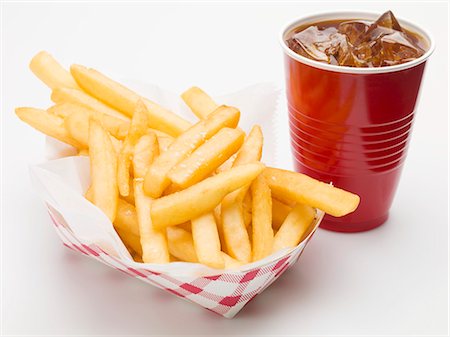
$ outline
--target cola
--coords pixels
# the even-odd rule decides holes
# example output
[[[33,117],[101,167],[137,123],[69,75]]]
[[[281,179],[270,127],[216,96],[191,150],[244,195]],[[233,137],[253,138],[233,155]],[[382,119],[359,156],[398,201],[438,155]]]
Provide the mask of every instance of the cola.
[[[323,21],[294,29],[287,40],[289,48],[300,55],[318,61],[340,66],[361,67],[380,67],[401,64],[421,57],[425,52],[427,48],[425,40],[418,35],[402,27],[391,11],[387,11],[374,21],[356,19]]]

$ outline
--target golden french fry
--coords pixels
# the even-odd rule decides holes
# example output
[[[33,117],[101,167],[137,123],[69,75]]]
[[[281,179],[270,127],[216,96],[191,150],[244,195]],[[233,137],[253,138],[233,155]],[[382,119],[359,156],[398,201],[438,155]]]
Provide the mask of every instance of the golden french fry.
[[[90,69],[80,65],[72,65],[70,70],[78,85],[91,95],[113,107],[119,111],[129,116],[133,115],[135,110],[137,101],[141,98],[139,95],[129,89],[107,77],[94,69]],[[177,136],[190,127],[190,123],[172,112],[147,99],[142,98],[147,107],[147,111],[149,120],[149,126],[156,129],[163,131],[173,136]]]
[[[214,209],[221,201],[225,195],[249,183],[263,170],[264,166],[260,163],[254,163],[234,168],[230,170],[208,178],[184,190],[155,200],[152,205],[151,212],[153,223],[157,228],[176,225],[197,217]]]
[[[181,228],[191,233],[192,231],[191,221],[187,221],[187,222],[177,225],[177,227]]]
[[[278,230],[292,209],[292,207],[274,198],[272,198],[272,227],[277,230]]]
[[[28,124],[32,127],[39,131],[43,132],[45,134],[58,140],[73,146],[79,149],[83,149],[83,145],[74,139],[70,135],[65,128],[63,119],[48,112],[44,110],[37,109],[33,108],[23,107],[21,108],[16,108],[15,111],[16,115],[23,121]]]
[[[169,186],[170,180],[167,175],[170,170],[177,164],[184,159],[203,143],[214,135],[224,127],[235,127],[239,121],[240,111],[234,108],[225,106],[221,106],[206,119],[199,122],[175,139],[168,149],[159,156],[150,167],[145,177],[144,184],[144,191],[150,196],[154,198],[160,197],[165,189]]]
[[[236,160],[237,154],[236,152],[235,154],[234,154],[220,166],[217,168],[216,173],[218,173],[231,169],[233,165],[235,158]]]
[[[142,258],[145,263],[166,263],[170,262],[169,252],[165,233],[154,229],[153,226],[150,215],[150,211],[152,199],[144,194],[142,183],[142,181],[136,181],[135,179],[134,186],[137,218],[139,227],[140,236],[140,240],[142,248]]]
[[[141,137],[138,141],[134,147],[133,158],[133,170],[135,178],[143,178],[152,162],[159,154],[159,150],[158,141],[156,135],[152,131]]]
[[[59,104],[64,103],[71,103],[80,105],[88,108],[95,111],[125,120],[129,122],[129,118],[118,111],[110,107],[102,102],[80,90],[69,88],[54,88],[51,95],[51,100],[55,103]]]
[[[135,206],[119,198],[118,200],[116,217],[114,221],[114,225],[116,229],[133,234],[139,238],[140,234],[139,228],[138,219]]]
[[[90,119],[81,113],[76,113],[76,112],[64,118],[64,126],[69,135],[79,143],[83,147],[87,148],[89,141],[89,131]],[[111,135],[109,137],[114,148],[117,153],[119,152],[122,146],[121,142]]]
[[[85,195],[84,195],[86,199],[92,203],[94,203],[94,199],[93,192],[92,184],[85,193]]]
[[[274,236],[272,226],[272,201],[270,188],[261,174],[253,182],[251,186],[252,202],[252,260],[255,261],[262,259],[270,254],[272,250]]]
[[[277,232],[273,240],[273,247],[272,251],[275,252],[281,249],[295,247],[300,243],[302,239],[306,237],[309,232],[308,230],[313,222],[316,213],[312,207],[301,204],[297,204],[292,210],[287,217]]]
[[[141,100],[139,100],[136,105],[136,110],[133,115],[128,133],[125,139],[121,150],[118,157],[118,181],[119,191],[122,196],[128,196],[130,188],[129,186],[130,168],[134,147],[138,141],[147,131],[148,119],[145,106]]]
[[[213,172],[232,155],[240,148],[244,140],[244,132],[230,128],[223,128],[209,140],[198,148],[188,157],[179,163],[169,171],[168,176],[171,181],[182,188],[185,188],[198,182]]]
[[[303,174],[274,168],[266,168],[263,173],[271,189],[273,196],[281,201],[293,201],[311,206],[320,209],[326,213],[336,217],[341,217],[354,211],[357,207],[360,200],[359,196],[350,192],[340,189],[319,181]]]
[[[195,263],[199,261],[193,244],[192,234],[185,230],[176,226],[173,227],[167,227],[166,231],[167,235],[168,248],[171,255],[182,261],[191,262]]]
[[[137,260],[141,259],[142,253],[142,248],[140,244],[140,241],[139,236],[137,236],[127,231],[116,228],[116,232],[118,233],[120,238],[134,259],[136,259],[136,254],[137,256]]]
[[[276,199],[272,198],[272,225],[274,229],[278,230],[292,209],[292,207],[283,203]]]
[[[247,263],[251,261],[251,246],[249,236],[244,222],[242,206],[242,202],[232,202],[230,203],[222,203],[221,217],[222,227],[226,249],[228,254],[232,257],[242,262]],[[233,169],[227,172],[246,166],[241,166]]]
[[[263,143],[263,135],[261,129],[258,125],[254,125],[251,130],[246,139],[243,145],[238,153],[236,158],[233,164],[233,167],[243,164],[247,164],[255,161],[259,161],[261,159]]]
[[[130,177],[129,185],[130,191],[129,189],[129,194],[126,196],[121,196],[121,198],[130,204],[133,204],[131,205],[135,206],[134,187],[134,182],[133,177]]]
[[[91,120],[89,130],[89,151],[91,170],[91,174],[94,202],[109,218],[113,222],[115,218],[117,209],[118,199],[117,172],[117,156],[112,144],[110,137],[98,122]]]
[[[160,136],[157,135],[159,147],[159,153],[162,153],[167,151],[167,150],[173,142],[175,140],[172,138]]]
[[[63,87],[79,89],[79,87],[73,78],[71,74],[58,63],[50,54],[45,51],[41,51],[33,57],[29,65],[32,72],[43,82],[51,89]]]
[[[223,252],[221,252],[224,262],[224,269],[235,269],[241,267],[244,263],[241,262],[233,258],[227,254]]]
[[[213,212],[209,212],[191,220],[192,232],[194,246],[199,262],[210,267],[220,269],[224,267],[224,260],[221,254],[221,249],[219,236],[215,219]]]
[[[101,123],[104,128],[113,136],[118,139],[124,139],[128,133],[128,130],[130,125],[129,121],[96,111],[81,105],[72,103],[60,103],[62,104],[57,104],[46,110],[52,113],[63,118],[67,117],[74,114],[81,115],[87,120],[91,118],[96,120]]]
[[[226,196],[222,203],[221,216],[222,228],[226,245],[227,253],[234,258],[246,263],[251,261],[251,245],[244,216],[243,201],[250,185],[244,185],[243,187]],[[237,155],[236,159],[233,163],[233,168],[250,163],[259,161],[262,153],[262,134],[259,126],[254,126],[245,141]]]
[[[194,86],[185,91],[181,96],[183,100],[186,104],[199,119],[204,119],[219,106],[212,100],[212,98],[201,89]]]
[[[89,156],[89,152],[88,149],[84,148],[82,150],[81,148],[78,152],[78,156]]]
[[[252,194],[248,192],[247,192],[242,202],[243,217],[245,226],[248,228],[252,221]]]

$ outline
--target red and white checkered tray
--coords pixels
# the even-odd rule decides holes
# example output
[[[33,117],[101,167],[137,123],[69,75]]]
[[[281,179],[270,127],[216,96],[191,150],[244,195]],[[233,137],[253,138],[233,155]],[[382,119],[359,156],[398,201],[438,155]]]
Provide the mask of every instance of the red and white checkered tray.
[[[82,197],[89,183],[89,162],[87,157],[69,157],[51,161],[31,168],[31,175],[34,187],[47,206],[53,224],[64,245],[72,250],[91,257],[120,271],[192,302],[196,303],[209,310],[231,319],[252,299],[263,291],[297,261],[302,252],[316,230],[323,216],[323,212],[317,211],[314,229],[310,235],[295,248],[278,252],[262,260],[234,270],[216,270],[196,263],[175,262],[163,265],[138,263],[133,260],[115,232],[109,219],[95,206]]]

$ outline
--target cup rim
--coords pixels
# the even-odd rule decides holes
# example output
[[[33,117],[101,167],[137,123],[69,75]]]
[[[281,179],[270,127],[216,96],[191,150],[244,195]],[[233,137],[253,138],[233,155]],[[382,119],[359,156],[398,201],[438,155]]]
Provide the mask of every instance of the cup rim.
[[[380,67],[366,68],[360,68],[354,67],[333,65],[313,60],[300,55],[291,50],[288,46],[285,39],[286,34],[296,27],[306,23],[312,23],[329,19],[376,19],[380,13],[364,11],[335,11],[333,12],[321,12],[295,19],[284,26],[279,35],[279,41],[285,54],[299,62],[318,69],[341,73],[352,74],[379,74],[400,71],[412,68],[426,61],[433,52],[435,48],[435,43],[433,38],[428,31],[409,21],[399,17],[396,17],[402,26],[422,36],[426,41],[428,45],[428,50],[420,57],[412,61],[397,65]]]

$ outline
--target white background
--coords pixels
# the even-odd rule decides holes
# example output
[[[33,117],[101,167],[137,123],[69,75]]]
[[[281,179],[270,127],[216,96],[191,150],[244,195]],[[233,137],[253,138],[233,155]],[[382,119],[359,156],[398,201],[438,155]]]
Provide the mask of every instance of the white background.
[[[392,2],[370,3],[207,4],[31,4],[3,3],[2,24],[2,192],[2,331],[5,335],[22,334],[62,335],[77,334],[313,334],[317,335],[406,334],[448,334],[448,3],[396,3]],[[32,56],[42,49],[49,51],[66,66],[75,62],[95,67],[115,78],[136,78],[180,92],[195,83],[214,95],[230,92],[256,82],[273,81],[282,88],[284,82],[282,54],[277,41],[279,30],[288,21],[314,12],[349,9],[382,12],[390,8],[398,15],[427,28],[435,38],[437,47],[427,66],[410,151],[389,220],[385,225],[373,231],[355,234],[342,234],[319,230],[296,266],[252,302],[233,320],[225,319],[63,248],[54,231],[42,203],[32,192],[28,174],[28,165],[43,160],[44,137],[17,119],[12,111],[17,106],[49,107],[49,90],[32,75],[27,66]],[[282,130],[280,142],[281,166],[291,167],[287,132]],[[285,116],[279,123],[287,131]]]

